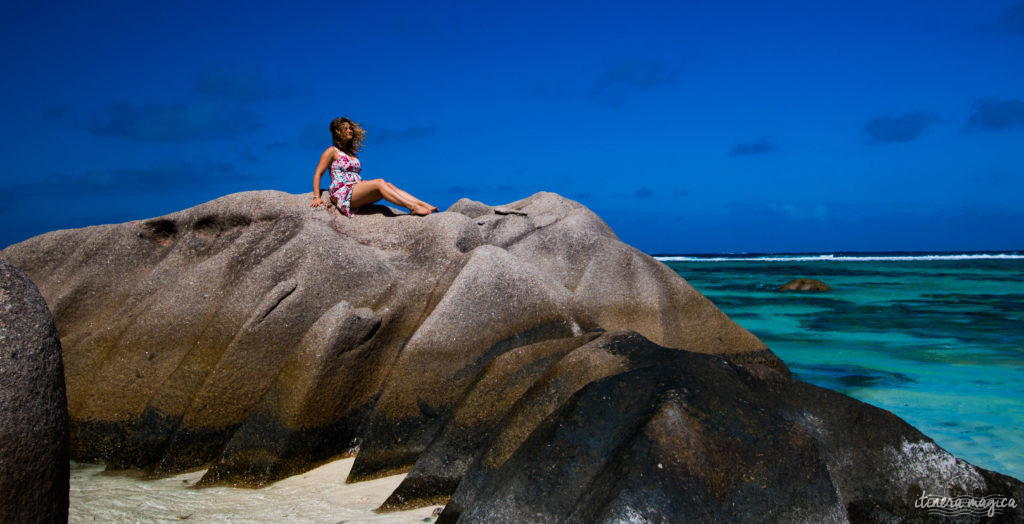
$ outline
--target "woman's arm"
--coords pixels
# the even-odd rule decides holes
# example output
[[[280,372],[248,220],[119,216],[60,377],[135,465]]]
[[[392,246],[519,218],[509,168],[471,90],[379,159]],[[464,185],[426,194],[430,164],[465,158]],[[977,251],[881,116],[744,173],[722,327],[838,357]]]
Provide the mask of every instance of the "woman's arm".
[[[311,207],[316,207],[325,206],[326,204],[320,197],[320,183],[322,175],[329,167],[331,163],[335,160],[336,153],[333,147],[325,149],[314,172],[313,187],[313,199]]]

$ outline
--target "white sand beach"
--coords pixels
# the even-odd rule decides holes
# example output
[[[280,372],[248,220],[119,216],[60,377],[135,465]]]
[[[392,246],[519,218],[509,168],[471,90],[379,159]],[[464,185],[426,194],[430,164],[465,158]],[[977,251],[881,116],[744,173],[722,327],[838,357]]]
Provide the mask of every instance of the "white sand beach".
[[[69,522],[197,522],[256,523],[260,522],[389,523],[432,522],[437,518],[432,514],[438,506],[431,506],[402,512],[378,513],[373,512],[401,482],[406,475],[395,475],[375,480],[348,484],[344,482],[354,462],[354,457],[334,461],[308,472],[285,479],[261,489],[218,487],[195,489],[190,487],[204,475],[203,470],[152,480],[142,480],[122,475],[103,474],[104,466],[72,463]]]

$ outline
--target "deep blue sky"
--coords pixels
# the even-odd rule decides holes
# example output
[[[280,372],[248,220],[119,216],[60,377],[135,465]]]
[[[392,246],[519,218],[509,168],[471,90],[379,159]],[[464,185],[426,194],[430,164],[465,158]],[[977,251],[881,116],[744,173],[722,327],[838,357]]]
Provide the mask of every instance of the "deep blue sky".
[[[158,216],[235,191],[265,188],[308,193],[319,153],[330,144],[327,126],[333,117],[347,115],[368,128],[362,162],[366,178],[382,177],[443,209],[462,196],[496,205],[547,189],[577,200],[598,212],[625,241],[651,253],[853,250],[1024,250],[1024,1],[804,2],[374,2],[284,6],[284,2],[99,2],[100,6],[15,0],[1,6],[0,109],[4,165],[0,179],[0,247],[49,230]]]

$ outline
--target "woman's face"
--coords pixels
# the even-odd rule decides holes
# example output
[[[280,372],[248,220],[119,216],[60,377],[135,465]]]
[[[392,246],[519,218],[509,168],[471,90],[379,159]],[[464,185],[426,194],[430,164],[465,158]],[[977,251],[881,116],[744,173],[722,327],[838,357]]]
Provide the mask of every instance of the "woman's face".
[[[354,135],[351,124],[347,123],[342,123],[341,130],[341,134],[345,139],[349,141],[353,139]]]

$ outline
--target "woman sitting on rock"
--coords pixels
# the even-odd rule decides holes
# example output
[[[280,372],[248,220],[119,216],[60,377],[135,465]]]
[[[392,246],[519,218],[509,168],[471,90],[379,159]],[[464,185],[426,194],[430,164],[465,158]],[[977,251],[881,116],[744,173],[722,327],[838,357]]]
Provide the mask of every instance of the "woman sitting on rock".
[[[344,215],[351,217],[357,208],[377,202],[382,198],[390,202],[409,209],[411,214],[427,215],[439,209],[423,202],[382,179],[363,181],[360,175],[361,163],[355,155],[360,151],[365,132],[358,124],[347,118],[335,118],[330,125],[333,145],[324,151],[314,173],[314,195],[311,207],[318,207],[327,205],[320,197],[320,181],[323,173],[330,167],[331,182],[329,190],[332,201]]]

